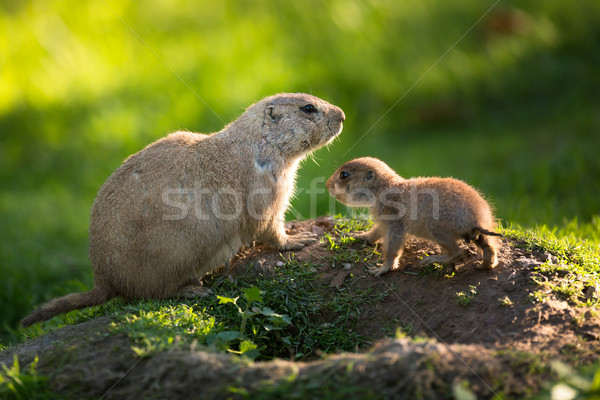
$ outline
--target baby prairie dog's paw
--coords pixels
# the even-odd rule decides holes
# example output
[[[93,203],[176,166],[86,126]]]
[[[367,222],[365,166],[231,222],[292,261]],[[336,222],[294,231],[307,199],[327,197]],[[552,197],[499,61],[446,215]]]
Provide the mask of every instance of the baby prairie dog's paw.
[[[378,277],[386,273],[390,270],[390,266],[388,266],[381,264],[377,264],[373,267],[368,267],[368,272],[372,275],[376,277]]]
[[[300,250],[306,245],[313,243],[317,241],[317,235],[309,232],[304,232],[294,235],[287,235],[287,241],[279,248],[284,251],[295,250]]]

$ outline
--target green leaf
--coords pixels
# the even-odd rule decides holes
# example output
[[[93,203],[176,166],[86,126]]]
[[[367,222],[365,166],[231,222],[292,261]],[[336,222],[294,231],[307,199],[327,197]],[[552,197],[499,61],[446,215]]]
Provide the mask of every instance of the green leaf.
[[[237,301],[239,298],[240,297],[232,298],[221,296],[217,296],[217,297],[219,300],[219,304],[226,304],[228,303],[237,304]]]
[[[283,315],[279,315],[271,317],[268,319],[272,322],[281,325],[291,325],[292,323],[291,318],[288,316],[284,314]]]
[[[240,350],[241,354],[243,354],[249,351],[253,350],[257,348],[257,345],[251,341],[249,340],[245,340],[240,343]]]
[[[207,345],[216,347],[222,349],[226,349],[232,341],[236,340],[241,338],[242,336],[239,332],[235,331],[225,331],[214,334],[207,335],[206,341]]]
[[[252,286],[254,287],[247,288],[243,290],[243,291],[248,302],[249,303],[253,302],[254,301],[259,302],[263,302],[263,300],[259,288]]]
[[[268,307],[263,307],[260,311],[261,314],[267,317],[269,317],[269,321],[270,321],[276,324],[280,324],[280,326],[283,322],[285,325],[289,325],[292,323],[290,317],[284,314],[278,314]]]
[[[263,307],[260,312],[263,315],[268,317],[275,316],[279,317],[280,315],[274,312],[275,311],[268,307]]]
[[[240,351],[239,353],[244,356],[252,359],[256,359],[260,354],[260,350],[259,352],[258,347],[256,344],[249,340],[245,340],[240,343]]]
[[[241,338],[241,336],[239,332],[235,331],[224,331],[218,333],[217,336],[220,339],[228,342],[231,341]]]

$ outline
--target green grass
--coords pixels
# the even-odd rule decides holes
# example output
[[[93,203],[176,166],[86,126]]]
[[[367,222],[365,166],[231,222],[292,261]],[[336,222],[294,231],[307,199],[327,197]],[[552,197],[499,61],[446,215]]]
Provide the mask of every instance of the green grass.
[[[36,357],[27,368],[22,369],[19,363],[17,356],[15,354],[12,366],[3,365],[0,371],[0,398],[8,400],[60,400],[66,398],[54,393],[46,388],[47,378],[38,374],[37,369],[38,358]]]
[[[316,1],[293,3],[200,2],[196,10],[187,1],[151,2],[143,6],[127,1],[90,2],[76,8],[64,0],[40,2],[0,2],[0,28],[11,35],[0,35],[0,276],[0,341],[5,345],[15,340],[18,321],[37,305],[53,297],[90,288],[93,281],[87,255],[87,232],[90,208],[99,187],[125,157],[177,128],[212,133],[239,115],[248,105],[267,95],[284,91],[310,92],[344,108],[347,118],[342,136],[327,150],[317,151],[313,160],[304,161],[288,220],[347,212],[326,193],[323,182],[339,165],[353,157],[369,155],[383,159],[403,176],[456,176],[479,188],[495,206],[497,216],[506,223],[540,230],[579,244],[582,238],[592,247],[600,244],[600,216],[598,212],[600,124],[598,117],[600,82],[597,66],[600,62],[600,4],[595,0],[502,1],[473,27],[493,3],[469,0],[458,3],[430,0],[406,2]],[[506,14],[518,24],[499,32],[493,22]],[[340,254],[344,262],[355,262],[357,254]]]
[[[147,300],[131,303],[114,300],[102,305],[56,317],[52,320],[13,332],[15,340],[37,337],[66,325],[80,323],[101,315],[108,315],[112,317],[111,329],[112,333],[125,333],[132,339],[134,352],[140,356],[148,356],[168,348],[194,345],[203,346],[218,351],[240,354],[248,358],[269,359],[277,357],[296,359],[312,358],[323,352],[353,351],[369,343],[369,339],[352,331],[351,326],[361,314],[363,304],[384,300],[388,293],[354,290],[350,282],[329,298],[319,295],[311,283],[315,279],[314,266],[309,263],[301,263],[292,258],[285,260],[284,266],[276,267],[273,277],[254,274],[231,281],[225,276],[209,276],[208,280],[216,296],[195,300]],[[338,317],[331,323],[319,323],[316,315],[323,312],[332,313]]]
[[[554,258],[536,267],[537,277],[532,278],[541,288],[530,294],[532,302],[544,302],[548,297],[548,293],[554,293],[561,299],[566,300],[575,305],[584,305],[597,307],[600,302],[599,298],[586,298],[584,291],[589,287],[600,287],[600,247],[587,241],[583,241],[569,237],[557,237],[554,232],[545,227],[539,227],[535,230],[514,226],[501,229],[506,236],[522,241],[525,248],[551,254]]]
[[[372,226],[372,222],[366,216],[362,215],[357,218],[349,217],[343,217],[339,213],[336,217],[336,223],[332,232],[326,232],[320,240],[320,244],[332,252],[333,265],[339,266],[349,263],[369,262],[375,255],[379,260],[381,255],[374,246],[370,246],[365,243],[358,251],[353,244],[360,241],[350,233],[358,231],[366,231]]]
[[[135,307],[129,307],[132,313],[119,313],[117,318],[111,324],[113,332],[124,332],[136,343],[132,348],[137,355],[141,357],[149,356],[158,352],[163,351],[184,343],[188,344],[194,341],[206,343],[209,335],[218,332],[214,317],[208,315],[205,309],[199,310],[186,304],[176,304],[172,301],[160,302],[149,301],[140,303]]]
[[[356,320],[361,316],[364,306],[371,303],[384,301],[393,290],[392,286],[385,291],[374,293],[372,288],[364,289],[360,289],[353,291],[351,289],[353,283],[351,282],[343,287],[326,306],[339,315],[339,318],[337,322],[351,319]],[[358,277],[353,280],[356,281]]]

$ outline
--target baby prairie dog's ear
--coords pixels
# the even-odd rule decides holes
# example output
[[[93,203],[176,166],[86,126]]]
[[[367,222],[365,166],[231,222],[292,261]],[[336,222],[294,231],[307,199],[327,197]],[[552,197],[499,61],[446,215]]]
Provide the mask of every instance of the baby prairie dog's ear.
[[[265,119],[273,123],[277,123],[279,120],[281,116],[275,109],[275,105],[270,105],[266,107],[265,112]]]
[[[371,181],[375,176],[375,174],[373,170],[369,169],[365,175],[364,181]]]

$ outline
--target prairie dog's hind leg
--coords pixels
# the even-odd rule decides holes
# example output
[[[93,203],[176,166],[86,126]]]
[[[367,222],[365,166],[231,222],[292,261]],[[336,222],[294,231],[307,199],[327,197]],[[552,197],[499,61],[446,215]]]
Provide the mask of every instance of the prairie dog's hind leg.
[[[449,234],[442,232],[433,232],[433,236],[435,240],[445,251],[441,254],[433,255],[424,257],[419,263],[421,266],[435,263],[442,264],[447,264],[451,263],[463,255],[464,251],[457,243],[457,241]]]
[[[480,235],[478,239],[475,242],[477,246],[481,249],[482,255],[482,263],[474,268],[485,270],[486,269],[492,269],[498,265],[497,251],[498,253],[498,242],[496,238],[483,235]]]

